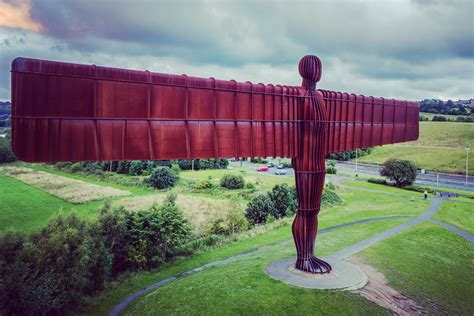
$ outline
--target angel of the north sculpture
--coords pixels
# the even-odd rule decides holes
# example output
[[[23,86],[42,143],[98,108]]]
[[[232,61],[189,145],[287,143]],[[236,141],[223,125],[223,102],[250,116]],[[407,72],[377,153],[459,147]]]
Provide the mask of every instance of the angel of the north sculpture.
[[[19,159],[29,162],[88,161],[119,160],[158,160],[245,157],[291,157],[296,179],[298,209],[292,228],[297,253],[295,269],[315,273],[327,273],[331,271],[330,264],[314,256],[321,197],[325,178],[325,154],[415,140],[418,138],[418,104],[411,102],[316,89],[316,83],[321,79],[322,67],[319,58],[311,55],[303,57],[299,63],[299,72],[303,79],[301,86],[292,86],[218,80],[167,74],[20,58],[12,61],[12,127],[13,149]]]

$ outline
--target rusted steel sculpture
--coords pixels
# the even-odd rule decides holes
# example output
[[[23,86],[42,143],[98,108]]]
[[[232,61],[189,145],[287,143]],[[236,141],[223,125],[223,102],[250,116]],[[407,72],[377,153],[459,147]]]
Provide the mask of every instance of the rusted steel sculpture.
[[[296,269],[316,273],[326,273],[331,271],[330,265],[314,256],[314,247],[318,226],[317,218],[325,176],[324,155],[331,153],[414,140],[418,138],[418,107],[416,103],[315,89],[322,72],[321,61],[315,56],[304,56],[299,63],[299,71],[304,80],[301,87],[208,79],[166,74],[19,58],[12,62],[12,124],[13,150],[19,159],[30,162],[123,160],[154,160],[241,157],[291,157],[296,176],[298,211],[293,224],[293,234],[297,251]]]

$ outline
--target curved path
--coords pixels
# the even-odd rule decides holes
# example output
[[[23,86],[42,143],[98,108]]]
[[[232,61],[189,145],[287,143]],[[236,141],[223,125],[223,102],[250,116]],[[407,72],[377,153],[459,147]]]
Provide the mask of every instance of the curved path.
[[[431,221],[459,235],[474,244],[474,236],[451,225],[430,219],[438,210],[442,200],[448,199],[436,197],[431,199],[431,204],[427,211],[418,217],[412,216],[391,216],[367,219],[356,221],[335,226],[320,230],[317,234],[322,234],[347,227],[369,222],[403,218],[413,218],[413,220],[404,223],[350,246],[335,252],[324,259],[331,261],[338,261],[349,257],[383,240],[424,221]],[[169,277],[140,290],[123,300],[108,313],[109,316],[114,316],[118,315],[131,303],[144,294],[156,288],[171,282],[182,277],[201,271],[205,269],[227,261],[230,259],[272,247],[276,245],[290,242],[293,240],[285,240],[256,248],[217,260],[188,271]],[[377,192],[385,194],[404,196],[407,195],[389,192],[358,188],[353,188],[366,191]]]

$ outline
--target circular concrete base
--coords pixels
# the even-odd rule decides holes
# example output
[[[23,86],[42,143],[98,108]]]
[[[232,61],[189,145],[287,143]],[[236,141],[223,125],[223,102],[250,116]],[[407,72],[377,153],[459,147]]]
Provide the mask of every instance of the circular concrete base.
[[[301,271],[294,269],[295,259],[289,258],[271,263],[265,268],[265,272],[272,278],[298,287],[318,289],[356,290],[363,287],[367,284],[368,279],[364,272],[358,267],[350,263],[343,261],[332,262],[330,263],[333,269],[330,273],[322,274],[315,274]]]

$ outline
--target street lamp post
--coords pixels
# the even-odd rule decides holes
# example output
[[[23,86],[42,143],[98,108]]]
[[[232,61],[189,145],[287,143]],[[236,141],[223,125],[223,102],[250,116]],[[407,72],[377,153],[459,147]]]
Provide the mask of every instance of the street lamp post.
[[[465,148],[466,154],[466,167],[465,178],[466,176],[465,180],[465,184],[467,187],[468,183],[468,157],[470,149],[471,148],[467,147]]]
[[[356,167],[355,165],[356,173],[356,177],[358,177],[358,149],[356,149]]]

